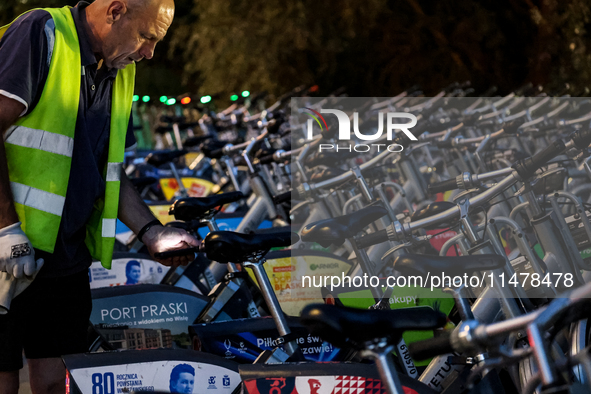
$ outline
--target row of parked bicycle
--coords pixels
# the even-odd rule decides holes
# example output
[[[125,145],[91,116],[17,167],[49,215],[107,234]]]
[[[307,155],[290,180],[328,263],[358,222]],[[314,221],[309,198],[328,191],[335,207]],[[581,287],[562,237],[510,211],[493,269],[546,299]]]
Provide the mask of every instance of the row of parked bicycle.
[[[127,170],[146,199],[153,199],[156,214],[169,205],[170,225],[184,228],[203,239],[200,249],[164,253],[198,253],[193,264],[167,270],[142,253],[141,244],[120,227],[120,253],[111,273],[94,264],[90,269],[93,298],[88,354],[65,356],[71,392],[94,393],[133,391],[207,392],[214,390],[254,393],[359,393],[509,392],[514,393],[591,391],[590,329],[591,305],[591,225],[588,217],[591,188],[589,158],[591,103],[588,99],[529,97],[521,91],[497,98],[469,98],[457,84],[428,99],[414,88],[388,99],[309,98],[304,89],[286,96],[261,114],[251,115],[237,105],[193,125],[171,118],[162,130],[177,141],[187,132],[182,149],[129,159]],[[161,191],[172,184],[175,191],[167,203]],[[183,168],[178,158],[190,157]],[[180,389],[180,376],[189,382]],[[200,191],[204,197],[188,197]]]

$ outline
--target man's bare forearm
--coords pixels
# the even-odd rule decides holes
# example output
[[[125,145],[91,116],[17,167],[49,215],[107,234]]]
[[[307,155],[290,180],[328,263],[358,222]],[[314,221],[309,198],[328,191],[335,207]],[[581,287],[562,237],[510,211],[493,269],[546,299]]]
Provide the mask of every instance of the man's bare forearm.
[[[152,257],[157,261],[167,266],[172,266],[185,265],[194,259],[193,252],[183,256],[177,256],[162,260],[155,257],[155,252],[179,249],[190,247],[196,247],[200,244],[196,239],[184,230],[172,227],[160,226],[152,226],[143,234],[142,239]],[[119,219],[131,229],[136,234],[148,223],[154,220],[155,218],[148,206],[141,198],[133,185],[124,172],[121,173],[121,181],[119,207]]]
[[[145,224],[155,219],[153,214],[147,205],[143,200],[127,176],[124,171],[122,171],[121,178],[119,203],[118,218],[136,234],[140,231]]]
[[[18,215],[15,210],[14,202],[11,190],[9,177],[5,146],[4,145],[4,136],[9,127],[14,123],[25,108],[23,104],[17,101],[4,96],[0,94],[0,134],[3,137],[0,146],[0,228],[3,228],[19,221]]]

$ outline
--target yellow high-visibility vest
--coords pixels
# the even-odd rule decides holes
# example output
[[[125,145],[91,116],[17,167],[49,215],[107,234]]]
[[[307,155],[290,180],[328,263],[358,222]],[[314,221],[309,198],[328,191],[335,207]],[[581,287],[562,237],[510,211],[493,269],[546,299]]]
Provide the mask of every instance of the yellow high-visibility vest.
[[[15,203],[15,207],[24,231],[34,248],[53,253],[64,207],[70,171],[79,103],[82,67],[79,42],[75,24],[69,7],[43,9],[51,14],[55,25],[55,41],[48,76],[39,101],[31,113],[21,118],[7,131],[4,142],[6,151],[11,188]],[[112,90],[111,118],[107,165],[103,172],[106,185],[104,198],[97,200],[87,227],[86,244],[93,258],[101,261],[104,267],[110,269],[115,239],[116,220],[118,212],[120,181],[126,136],[131,110],[135,78],[135,63],[118,72]],[[1,38],[10,25],[0,28]]]

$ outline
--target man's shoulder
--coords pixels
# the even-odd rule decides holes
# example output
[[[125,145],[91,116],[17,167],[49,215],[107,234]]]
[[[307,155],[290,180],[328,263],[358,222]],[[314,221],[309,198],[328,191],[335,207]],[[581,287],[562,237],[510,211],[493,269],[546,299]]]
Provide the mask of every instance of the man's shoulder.
[[[45,31],[46,35],[49,33],[53,34],[54,26],[52,16],[48,11],[41,9],[35,9],[20,16],[15,20],[11,24],[2,38],[4,42],[8,37],[12,40],[17,39],[25,40],[32,36],[38,36],[41,32]]]
[[[52,18],[50,13],[43,9],[35,9],[24,14],[20,16],[12,23],[11,27],[15,27],[19,26],[23,27],[28,26],[35,27],[33,26],[43,27],[48,20]]]

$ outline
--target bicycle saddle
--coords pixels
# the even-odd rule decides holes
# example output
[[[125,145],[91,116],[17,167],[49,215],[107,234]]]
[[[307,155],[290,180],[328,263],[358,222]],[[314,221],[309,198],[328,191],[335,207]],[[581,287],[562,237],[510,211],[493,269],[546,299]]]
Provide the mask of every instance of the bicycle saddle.
[[[272,248],[289,246],[298,241],[299,237],[294,233],[290,231],[286,231],[274,233],[256,234],[244,234],[226,231],[215,231],[209,233],[201,244],[201,251],[206,253],[207,257],[211,260],[221,263],[234,262],[239,263],[247,260],[250,256],[261,253],[265,253]]]
[[[364,342],[371,341],[378,338],[387,338],[389,343],[397,343],[405,330],[430,330],[445,326],[447,320],[446,315],[429,307],[420,307],[392,310],[365,310],[322,304],[313,304],[305,307],[302,311],[300,319],[301,323],[309,329],[312,335],[316,335],[340,348],[352,347],[358,349],[362,348]]]
[[[176,151],[153,152],[148,155],[145,160],[147,163],[156,167],[159,167],[172,161],[177,158],[182,156],[189,152],[185,150],[174,150]]]
[[[201,152],[207,157],[211,159],[220,159],[223,155],[222,148],[228,144],[228,141],[210,140],[203,143],[200,148]]]
[[[329,168],[331,167],[316,171],[315,171],[310,178],[310,182],[314,182],[315,183],[323,181],[341,175],[347,171],[337,168]]]
[[[418,211],[415,211],[411,217],[411,222],[417,221],[421,219],[425,219],[445,211],[456,206],[454,203],[446,201],[442,201],[440,202],[435,202],[430,204],[426,207]],[[423,227],[427,230],[450,227],[450,224],[443,223],[433,226]],[[457,220],[453,220],[452,223],[456,221]]]
[[[143,188],[156,182],[157,182],[157,179],[153,177],[140,177],[138,178],[131,178],[130,180],[134,187],[139,189],[143,189]]]
[[[172,205],[169,210],[169,215],[174,215],[177,220],[181,220],[188,221],[202,218],[208,211],[225,204],[241,200],[244,196],[242,192],[230,192],[222,194],[209,196],[210,197],[194,197],[178,199]]]
[[[361,231],[365,227],[380,218],[387,214],[387,210],[380,206],[370,206],[353,213],[335,218],[322,220],[317,222],[306,225],[301,231],[301,239],[305,242],[316,242],[324,247],[328,247],[332,244],[339,246],[343,244],[347,238],[351,238]]]
[[[433,275],[437,275],[443,272],[447,275],[454,276],[470,272],[492,270],[502,268],[505,264],[505,257],[494,254],[487,254],[463,256],[440,256],[426,255],[409,254],[396,257],[393,264],[395,269],[405,275],[419,275],[424,277],[429,274]]]

